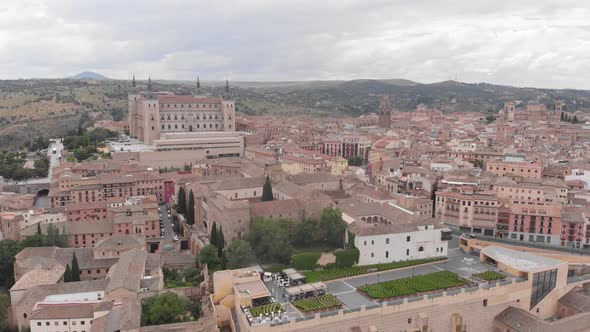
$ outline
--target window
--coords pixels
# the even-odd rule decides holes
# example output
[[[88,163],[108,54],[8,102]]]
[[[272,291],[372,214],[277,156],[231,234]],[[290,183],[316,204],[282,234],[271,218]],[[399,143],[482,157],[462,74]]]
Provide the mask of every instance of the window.
[[[387,250],[385,253],[385,258],[388,258],[389,257],[389,253]]]
[[[371,243],[371,245],[374,245],[374,240],[372,240]]]
[[[63,321],[62,323],[65,327],[67,325],[67,321]]]
[[[423,252],[424,250],[423,246],[420,246],[418,249],[419,252]]]
[[[486,307],[487,307],[488,303],[488,301],[489,300],[485,299],[483,301],[483,306]]]
[[[386,242],[385,240],[386,244],[388,244],[390,243],[390,239],[388,238],[386,238]]]
[[[407,242],[410,242],[411,237],[409,236],[407,236]]]
[[[372,251],[371,255],[372,259],[374,257],[374,253]]]
[[[407,324],[412,324],[412,318],[408,318],[407,322],[409,323]]]
[[[85,325],[85,321],[81,321],[80,323],[81,325]]]
[[[530,310],[543,299],[549,292],[555,288],[557,273],[557,269],[553,269],[533,274],[532,290],[531,297],[531,303]]]
[[[49,326],[50,324],[50,322],[46,322],[46,326]]]
[[[367,241],[364,241],[364,246],[367,246]]]
[[[41,326],[42,325],[41,322],[37,322],[37,326]]]
[[[406,249],[406,255],[409,256],[409,249]]]

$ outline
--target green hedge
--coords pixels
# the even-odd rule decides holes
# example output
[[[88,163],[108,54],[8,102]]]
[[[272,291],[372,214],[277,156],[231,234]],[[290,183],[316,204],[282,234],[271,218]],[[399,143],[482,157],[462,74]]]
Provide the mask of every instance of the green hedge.
[[[257,317],[261,315],[268,314],[272,313],[273,312],[277,313],[285,311],[284,307],[279,303],[272,303],[266,305],[255,307],[249,309],[252,316]]]
[[[322,296],[305,299],[294,301],[291,303],[302,312],[318,311],[326,309],[341,308],[342,304],[333,294],[327,294]]]
[[[469,282],[463,279],[456,274],[448,271],[442,271],[423,275],[389,281],[358,288],[373,299],[385,299],[402,296],[406,296],[430,291],[450,288],[464,285]]]
[[[292,260],[293,267],[298,270],[313,270],[317,267],[317,262],[321,255],[321,253],[313,253],[307,252],[293,255]]]
[[[360,253],[358,249],[354,248],[350,248],[352,249],[342,250],[334,252],[336,259],[335,265],[338,267],[351,267],[357,263],[358,262]]]
[[[447,258],[441,257],[435,258],[396,262],[379,264],[361,266],[345,267],[339,267],[335,266],[321,270],[304,272],[307,282],[327,281],[330,280],[348,277],[369,273],[370,270],[383,271],[401,268],[416,265],[444,260]]]
[[[488,281],[492,281],[501,280],[506,278],[506,276],[500,273],[493,271],[487,271],[485,272],[473,275],[475,277],[484,280]]]

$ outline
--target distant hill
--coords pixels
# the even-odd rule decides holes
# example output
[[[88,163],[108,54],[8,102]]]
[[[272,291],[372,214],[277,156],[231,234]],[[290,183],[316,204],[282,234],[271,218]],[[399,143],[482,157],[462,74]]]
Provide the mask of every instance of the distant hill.
[[[85,71],[73,76],[67,77],[67,79],[83,79],[102,80],[106,80],[110,79],[98,73],[87,71]]]

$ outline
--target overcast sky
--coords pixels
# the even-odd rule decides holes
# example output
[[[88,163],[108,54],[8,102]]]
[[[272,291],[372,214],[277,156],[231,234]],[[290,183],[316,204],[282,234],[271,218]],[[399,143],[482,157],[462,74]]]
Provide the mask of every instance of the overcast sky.
[[[292,80],[379,78],[404,78],[426,83],[454,79],[461,81],[555,88],[590,88],[590,1],[586,0],[315,0],[165,0],[158,1],[91,0],[0,0],[0,79],[39,77],[62,77],[89,70],[114,78],[129,79],[134,72],[138,78],[146,78],[148,74],[157,79],[193,79],[197,75],[206,80]]]

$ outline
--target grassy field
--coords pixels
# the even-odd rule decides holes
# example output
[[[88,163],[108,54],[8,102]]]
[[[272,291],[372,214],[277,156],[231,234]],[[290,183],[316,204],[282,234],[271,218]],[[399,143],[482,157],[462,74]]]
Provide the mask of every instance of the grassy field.
[[[430,259],[426,259],[378,264],[362,266],[346,267],[336,267],[315,271],[304,272],[307,282],[325,281],[348,277],[364,274],[377,271],[384,271],[406,267],[438,261],[447,259],[445,258],[434,258]]]
[[[487,271],[485,272],[473,275],[476,278],[488,281],[493,281],[502,280],[506,278],[506,276],[500,273],[493,271]]]
[[[326,294],[321,296],[305,299],[294,301],[292,303],[296,308],[303,312],[310,312],[319,311],[329,309],[341,308],[342,304],[334,295],[330,294]]]
[[[447,289],[468,284],[468,281],[460,277],[456,274],[448,271],[442,271],[413,277],[394,280],[366,286],[358,288],[368,296],[374,299],[385,299],[403,296],[407,296],[431,291]]]
[[[279,303],[273,303],[265,305],[256,307],[254,307],[249,309],[252,316],[257,317],[261,315],[269,314],[273,312],[277,313],[285,311],[284,307]]]

